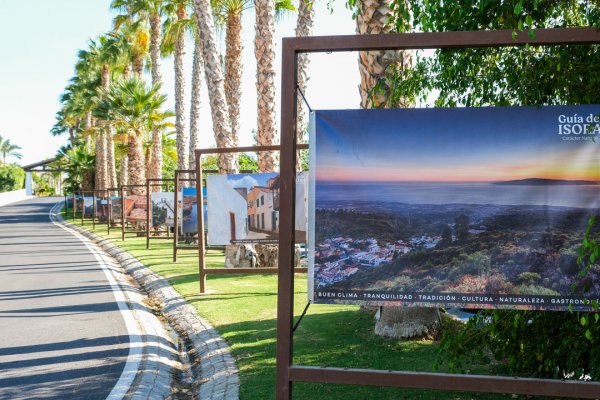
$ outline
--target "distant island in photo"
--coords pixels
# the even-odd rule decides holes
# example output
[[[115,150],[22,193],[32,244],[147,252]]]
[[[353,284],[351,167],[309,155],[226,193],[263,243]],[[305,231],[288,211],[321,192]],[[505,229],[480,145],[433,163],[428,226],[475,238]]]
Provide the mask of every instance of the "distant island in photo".
[[[557,185],[596,185],[600,184],[600,183],[596,181],[582,180],[571,180],[557,179],[535,178],[528,178],[524,179],[513,180],[492,182],[496,185],[530,185],[534,186]]]

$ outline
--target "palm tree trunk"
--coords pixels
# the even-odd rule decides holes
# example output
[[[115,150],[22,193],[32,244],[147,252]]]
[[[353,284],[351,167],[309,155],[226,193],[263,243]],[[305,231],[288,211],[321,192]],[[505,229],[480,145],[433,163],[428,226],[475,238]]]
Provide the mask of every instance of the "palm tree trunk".
[[[304,37],[312,35],[314,19],[314,4],[316,0],[299,0],[296,30],[295,31],[296,37]],[[297,104],[297,123],[296,127],[298,137],[297,142],[302,143],[306,143],[306,134],[308,130],[308,120],[306,107],[302,98],[298,97]],[[298,55],[297,71],[298,81],[298,86],[302,93],[306,94],[308,75],[308,70],[310,62],[309,53],[302,53]],[[302,156],[301,158],[302,149],[298,154],[296,166],[296,170],[301,170]]]
[[[95,148],[95,189],[100,190],[106,189],[107,185],[106,162],[107,158],[107,154],[106,150],[107,146],[106,138],[106,134],[102,128],[96,133]]]
[[[190,152],[190,169],[195,169],[195,150],[199,148],[200,130],[200,118],[201,100],[200,95],[202,74],[204,73],[203,69],[202,48],[200,40],[196,34],[194,44],[194,48],[191,95],[190,122],[190,144],[189,148]]]
[[[133,73],[136,78],[141,80],[142,79],[144,64],[144,59],[142,55],[134,54],[132,57],[132,65]]]
[[[238,143],[238,138],[233,135],[229,121],[229,112],[225,94],[223,73],[221,68],[221,64],[216,42],[213,15],[211,5],[209,0],[195,0],[195,14],[198,28],[198,32],[202,46],[203,57],[205,65],[205,74],[210,102],[214,134],[217,147],[236,147]],[[232,173],[237,171],[237,156],[233,153],[220,155],[219,160],[219,168],[222,173],[225,172]]]
[[[116,169],[114,155],[113,128],[104,123],[102,124],[107,126],[104,132],[105,137],[103,145],[105,146],[104,153],[105,155],[104,164],[102,164],[102,177],[105,186],[98,189],[105,189],[109,187],[114,187],[116,179]],[[110,69],[108,64],[103,64],[101,82],[103,88],[107,89],[110,85]]]
[[[143,151],[142,136],[141,132],[131,132],[129,135],[128,156],[129,178],[129,184],[134,185],[146,185],[145,168],[144,155]],[[144,188],[140,187],[141,188],[133,188],[132,192],[136,195],[142,195],[146,192]]]
[[[119,181],[119,186],[129,185],[129,158],[128,154],[124,154],[121,158],[120,162]]]
[[[161,84],[162,79],[160,69],[160,53],[161,31],[161,18],[159,13],[150,15],[150,48],[152,85]],[[161,178],[163,161],[162,156],[162,135],[159,129],[153,129],[152,136],[151,162],[149,162],[149,170],[148,177],[153,178]],[[155,190],[160,190],[159,186],[152,189]]]
[[[275,4],[274,0],[254,0],[256,17],[255,26],[255,55],[257,62],[256,84],[257,90],[257,140],[259,146],[273,145],[277,143],[276,132],[275,94],[274,45],[273,34],[274,36]],[[261,152],[258,156],[258,167],[260,172],[274,171],[277,160],[275,152]]]
[[[400,339],[407,339],[420,337],[423,338],[435,338],[440,325],[441,319],[438,308],[412,307],[382,307],[380,316],[375,326],[375,333],[381,336],[390,337]]]
[[[176,124],[176,136],[178,163],[178,169],[189,169],[189,139],[186,127],[187,118],[186,114],[185,91],[185,72],[184,68],[185,46],[185,34],[180,31],[175,40],[174,64],[175,68],[175,102]],[[184,4],[180,3],[177,10],[177,15],[179,22],[187,17],[187,15]]]
[[[150,46],[151,68],[151,76],[153,85],[161,83],[162,79],[160,68],[160,64],[161,60],[160,55],[160,47],[162,31],[160,14],[152,14],[150,17]]]
[[[124,79],[130,79],[131,75],[131,66],[128,64],[127,63],[124,67],[123,71],[123,75]]]
[[[241,9],[237,8],[229,11],[227,16],[226,39],[225,82],[225,89],[227,101],[229,109],[229,116],[231,124],[232,134],[237,138],[239,130],[240,104],[241,98],[241,82],[243,69],[242,54],[243,47],[241,34],[242,28],[242,23],[241,19],[242,13]]]
[[[108,175],[107,180],[107,187],[114,188],[117,182],[116,173],[116,164],[114,148],[113,132],[113,128],[111,127],[108,132],[106,141],[107,149],[106,153],[107,155],[107,171]]]
[[[82,181],[82,186],[81,184],[82,191],[90,191],[93,189],[94,181],[94,174],[90,170],[83,172]]]
[[[388,67],[397,68],[409,68],[412,63],[412,52],[406,51],[386,50],[388,51],[367,51],[359,52],[359,68],[361,79],[360,89],[361,103],[361,108],[389,108],[391,88],[384,78],[388,75]],[[370,0],[356,2],[359,9],[357,20],[357,34],[384,34],[393,32],[394,28],[391,16],[391,0]],[[379,83],[377,93],[373,93],[373,88]],[[401,107],[407,107],[411,104],[401,103]]]
[[[90,111],[86,111],[85,114],[84,124],[84,128],[87,132],[92,126],[92,112]],[[86,132],[85,139],[85,146],[86,152],[91,154],[92,150],[91,140],[91,136],[87,133]]]

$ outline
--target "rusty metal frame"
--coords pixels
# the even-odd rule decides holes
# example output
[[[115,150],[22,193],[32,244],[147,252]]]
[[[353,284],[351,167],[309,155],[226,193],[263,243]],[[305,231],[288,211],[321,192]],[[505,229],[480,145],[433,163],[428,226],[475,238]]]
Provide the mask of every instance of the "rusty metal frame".
[[[147,214],[146,235],[146,249],[150,249],[150,240],[172,240],[172,237],[170,235],[170,229],[166,229],[167,236],[151,236],[154,234],[162,234],[163,232],[150,229],[150,223],[152,215],[151,204],[152,204],[151,195],[151,188],[156,187],[166,187],[168,193],[170,184],[175,185],[175,178],[148,178],[146,181]],[[177,205],[175,202],[175,213],[177,213]]]
[[[179,197],[179,192],[182,188],[180,184],[182,182],[196,182],[196,179],[192,178],[182,178],[181,175],[193,175],[197,172],[195,170],[185,169],[187,170],[180,169],[182,170],[175,170],[174,174],[174,178],[175,182],[174,187],[175,192],[174,197],[174,202],[176,206],[176,211],[174,219],[173,251],[173,262],[177,262],[177,255],[179,250],[188,250],[197,251],[199,247],[195,246],[180,246],[179,243]],[[181,200],[183,203],[183,198]]]
[[[73,209],[72,220],[75,221],[76,215],[76,197],[77,195],[81,195],[82,201],[82,208],[80,218],[81,216],[81,225],[83,226],[85,218],[85,204],[84,200],[86,194],[92,194],[92,198],[94,198],[94,194],[95,190],[81,190],[79,191],[75,191],[72,193]],[[93,209],[92,213],[96,212],[95,211],[95,207],[93,207]],[[92,217],[93,219],[93,214]]]
[[[104,193],[107,197],[107,217],[108,219],[109,197],[109,190],[107,189],[95,189],[91,192],[93,192],[93,202],[94,200],[93,206],[92,227],[94,230],[96,225],[96,221],[97,219],[99,224],[101,219],[97,218],[97,201],[96,199],[98,194],[98,198],[102,198],[102,193]]]
[[[279,268],[275,267],[271,268],[267,267],[249,268],[206,268],[205,251],[206,253],[206,239],[203,234],[198,236],[199,278],[199,290],[201,294],[206,294],[206,275],[213,275],[252,274],[278,274]],[[282,146],[276,145],[262,146],[240,147],[222,148],[200,149],[195,150],[196,171],[197,203],[201,206],[203,211],[204,203],[202,188],[204,180],[202,175],[216,171],[202,171],[202,155],[209,154],[219,154],[270,151],[280,151]],[[204,231],[205,222],[203,212],[198,212],[198,231]],[[302,273],[307,273],[308,268],[296,268],[293,272]],[[308,145],[304,144],[298,144],[298,149],[308,149]]]
[[[382,35],[358,35],[284,38],[282,45],[281,134],[281,174],[279,258],[277,317],[276,374],[276,399],[281,400],[292,399],[292,382],[331,383],[477,392],[585,398],[600,398],[600,383],[496,376],[449,374],[306,366],[294,365],[293,358],[294,275],[293,271],[294,243],[294,223],[296,144],[296,120],[297,56],[302,53],[379,50],[493,48],[501,47],[565,45],[587,45],[600,44],[600,31],[590,27],[580,28],[537,29],[533,39],[525,32],[515,32],[511,30],[392,34]]]
[[[110,234],[111,227],[112,221],[112,193],[120,194],[120,189],[119,187],[116,187],[112,188],[106,188],[109,204],[107,212],[107,234]]]
[[[128,189],[139,188],[146,188],[146,184],[130,184],[128,185],[123,185],[119,187],[121,200],[121,231],[122,241],[124,241],[127,234],[135,234],[136,236],[140,234],[146,234],[146,230],[141,231],[131,230],[127,230],[128,224],[125,215],[125,193]],[[146,219],[146,225],[148,222]],[[148,205],[145,206],[148,208]]]

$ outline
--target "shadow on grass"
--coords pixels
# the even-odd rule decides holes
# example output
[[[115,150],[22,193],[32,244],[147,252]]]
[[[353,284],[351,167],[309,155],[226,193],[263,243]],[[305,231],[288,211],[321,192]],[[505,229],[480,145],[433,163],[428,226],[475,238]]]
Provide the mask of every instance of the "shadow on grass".
[[[433,371],[433,363],[440,359],[438,343],[427,341],[402,342],[373,335],[373,314],[356,311],[338,311],[319,313],[320,309],[315,312],[305,316],[294,335],[294,365],[326,366],[348,368],[366,368],[384,370]],[[275,367],[276,319],[269,319],[260,321],[248,321],[223,325],[217,328],[231,345],[241,372],[241,399],[274,399]],[[372,399],[500,399],[512,398],[508,395],[478,394],[408,389],[356,386],[294,383],[294,397],[300,399],[349,399],[353,400]]]

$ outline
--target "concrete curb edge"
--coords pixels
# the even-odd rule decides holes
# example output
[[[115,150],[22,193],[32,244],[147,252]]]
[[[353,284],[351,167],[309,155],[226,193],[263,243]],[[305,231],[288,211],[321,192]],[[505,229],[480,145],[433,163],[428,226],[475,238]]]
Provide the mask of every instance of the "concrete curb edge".
[[[194,387],[194,394],[205,400],[239,400],[239,372],[229,346],[208,321],[198,315],[195,308],[184,299],[170,284],[168,280],[153,272],[133,256],[109,240],[78,226],[65,221],[61,219],[61,222],[76,230],[96,244],[119,262],[119,263],[151,297],[158,299],[163,305],[162,312],[169,322],[178,332],[182,336],[188,339],[191,346],[192,358],[198,359],[201,379]]]

